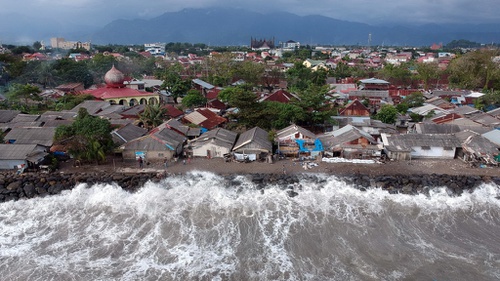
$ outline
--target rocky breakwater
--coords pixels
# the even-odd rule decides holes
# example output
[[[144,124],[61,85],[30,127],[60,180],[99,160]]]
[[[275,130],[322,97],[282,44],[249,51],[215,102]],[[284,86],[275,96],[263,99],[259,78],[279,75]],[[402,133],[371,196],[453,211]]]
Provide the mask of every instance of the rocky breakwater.
[[[465,192],[470,192],[483,183],[494,183],[500,186],[500,177],[437,174],[393,175],[379,175],[373,176],[356,173],[344,175],[322,174],[287,174],[265,173],[251,173],[246,175],[247,179],[251,181],[258,190],[265,193],[265,187],[276,186],[284,190],[291,198],[300,195],[303,182],[315,182],[320,186],[327,183],[329,177],[333,177],[360,190],[364,191],[370,188],[380,188],[392,194],[427,194],[433,187],[447,187],[449,195],[459,195]],[[115,183],[126,191],[133,192],[137,190],[149,181],[158,182],[171,174],[166,175],[154,172],[146,173],[86,172],[80,173],[27,173],[18,175],[14,172],[2,172],[0,176],[0,202],[58,194],[65,190],[69,190],[81,183],[85,183],[90,186],[97,183]],[[241,175],[233,174],[220,174],[225,180],[225,187],[241,189],[245,186],[241,181]]]
[[[398,193],[407,194],[427,194],[431,188],[438,187],[446,187],[450,195],[460,195],[465,191],[470,192],[483,183],[492,183],[500,185],[500,177],[464,175],[430,174],[417,174],[413,175],[401,174],[378,176],[370,176],[358,174],[344,176],[340,179],[362,190],[369,188],[380,188],[394,194]]]
[[[117,173],[51,173],[47,174],[39,173],[27,173],[18,175],[14,172],[4,172],[0,174],[0,202],[30,198],[47,196],[61,193],[64,190],[69,190],[81,183],[86,183],[90,186],[96,183],[115,183],[125,190],[133,192],[142,186],[148,181],[158,181],[162,178],[156,173],[125,174]]]
[[[500,177],[461,175],[433,174],[399,175],[397,174],[393,175],[373,176],[354,173],[340,176],[335,175],[303,174],[292,174],[288,175],[272,174],[248,174],[249,179],[256,185],[257,189],[263,190],[266,186],[273,185],[280,187],[287,192],[289,196],[293,197],[299,195],[301,187],[302,180],[313,181],[321,186],[330,176],[335,177],[341,181],[360,190],[365,191],[371,188],[380,188],[392,194],[408,194],[412,195],[421,194],[428,194],[431,189],[437,187],[446,187],[450,195],[458,196],[465,192],[471,192],[483,183],[492,183],[500,185]],[[234,180],[234,175],[224,175],[228,181],[230,186],[240,186],[239,182]]]

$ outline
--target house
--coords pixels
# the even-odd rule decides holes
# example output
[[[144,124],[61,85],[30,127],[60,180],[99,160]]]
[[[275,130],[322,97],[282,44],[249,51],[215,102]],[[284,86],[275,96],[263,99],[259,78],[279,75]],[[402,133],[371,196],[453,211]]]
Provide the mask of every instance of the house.
[[[264,159],[270,154],[272,154],[272,144],[269,138],[269,134],[264,130],[258,127],[255,127],[243,133],[239,136],[237,141],[232,150],[235,155],[237,159],[243,158],[246,156],[250,160],[257,160]]]
[[[16,169],[21,166],[28,168],[40,164],[45,158],[48,154],[45,147],[35,144],[0,144],[0,170],[12,169]]]
[[[181,119],[186,122],[198,125],[209,130],[213,129],[227,122],[227,119],[218,115],[209,109],[196,109],[195,111],[185,116]]]
[[[208,91],[209,91],[215,88],[215,86],[200,79],[193,79],[192,82],[194,88],[199,91],[205,98],[207,95]]]
[[[14,128],[5,135],[4,138],[5,141],[10,144],[35,144],[43,146],[49,148],[52,146],[56,128],[52,127],[43,127],[45,128],[37,127],[29,127],[27,128]]]
[[[105,101],[97,100],[86,100],[74,107],[74,108],[70,110],[76,114],[79,112],[80,108],[85,108],[90,115],[94,115],[94,117],[98,113],[107,108],[110,107],[110,103]]]
[[[356,99],[350,103],[345,107],[339,110],[339,114],[337,115],[344,116],[370,116],[370,112],[367,107],[363,104],[357,99]]]
[[[186,153],[195,157],[206,157],[210,158],[215,157],[222,157],[226,154],[231,152],[237,137],[237,133],[221,128],[217,128],[204,133],[199,137],[194,139],[188,142],[186,146]]]
[[[79,92],[85,90],[84,85],[83,83],[66,83],[68,84],[63,84],[56,87],[56,89],[65,93],[70,93],[74,94]]]
[[[486,138],[477,133],[472,131],[467,130],[454,134],[462,143],[462,148],[457,155],[461,159],[474,165],[481,165],[481,164],[498,166],[499,162],[496,160],[500,152],[500,146],[492,142]]]
[[[141,137],[147,134],[148,130],[134,125],[131,122],[123,127],[115,130],[111,132],[112,138],[115,144],[120,145],[122,145],[133,140]]]
[[[318,138],[315,134],[308,130],[295,124],[293,124],[277,132],[276,133],[275,141],[278,145],[278,149],[277,153],[282,155],[297,156],[301,153],[307,153],[314,150],[316,146],[314,141]]]
[[[303,63],[304,66],[311,69],[312,71],[316,71],[320,69],[327,70],[328,70],[328,67],[326,65],[326,61],[322,60],[318,60],[306,59]]]
[[[460,127],[457,125],[446,124],[424,123],[416,123],[414,131],[419,134],[452,134],[457,133],[461,131]]]
[[[159,128],[165,127],[175,131],[180,134],[188,138],[188,139],[192,139],[200,136],[201,132],[201,128],[193,128],[185,125],[175,119],[169,119],[168,121],[159,126]]]
[[[493,130],[492,130],[482,134],[482,136],[486,138],[493,143],[494,143],[499,146],[500,146],[500,130],[496,129],[495,129]]]
[[[351,159],[357,159],[371,157],[380,157],[381,153],[382,147],[378,145],[376,140],[369,134],[351,125],[347,125],[342,128],[319,137],[324,148],[326,154],[336,157],[341,157]]]
[[[408,134],[396,135],[382,134],[384,149],[385,154],[391,159],[398,160],[410,160],[416,158],[454,159],[458,148],[461,148],[461,142],[454,135],[444,134],[439,135],[421,134]]]
[[[163,129],[154,133],[143,136],[128,142],[121,146],[120,148],[122,152],[123,158],[128,160],[135,159],[142,157],[149,162],[162,162],[166,159],[169,160],[182,154],[184,142],[186,141],[186,138],[174,131],[164,127]]]
[[[295,99],[296,100],[300,100],[300,98],[296,95],[288,92],[284,90],[281,89],[269,95],[267,95],[260,99],[259,102],[269,101],[273,101],[283,103],[288,103]]]
[[[8,123],[12,121],[17,115],[21,113],[21,111],[15,110],[0,110],[0,124],[4,123]]]

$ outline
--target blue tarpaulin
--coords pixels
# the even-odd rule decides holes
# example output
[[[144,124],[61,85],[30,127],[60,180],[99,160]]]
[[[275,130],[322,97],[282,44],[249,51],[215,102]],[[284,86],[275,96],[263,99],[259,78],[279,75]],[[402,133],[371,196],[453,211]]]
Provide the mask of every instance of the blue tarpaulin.
[[[320,140],[321,139],[316,139],[315,142],[315,149],[314,147],[313,151],[324,151],[323,145],[322,144]]]

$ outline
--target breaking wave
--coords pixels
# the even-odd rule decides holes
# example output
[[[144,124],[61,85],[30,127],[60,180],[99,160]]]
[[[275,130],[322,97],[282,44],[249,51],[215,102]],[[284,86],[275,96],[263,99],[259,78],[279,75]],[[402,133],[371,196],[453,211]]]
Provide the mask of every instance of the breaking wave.
[[[114,185],[104,184],[89,186],[82,184],[59,195],[27,200],[13,201],[0,204],[0,270],[3,280],[500,280],[500,188],[493,184],[484,184],[473,192],[451,197],[444,188],[433,189],[429,195],[391,195],[380,189],[358,190],[333,177],[317,175],[318,179],[304,178],[295,189],[300,194],[292,199],[280,186],[269,186],[259,191],[243,176],[239,176],[230,184],[223,178],[207,172],[194,172],[187,175],[171,177],[157,184],[148,183],[136,193],[129,193]]]

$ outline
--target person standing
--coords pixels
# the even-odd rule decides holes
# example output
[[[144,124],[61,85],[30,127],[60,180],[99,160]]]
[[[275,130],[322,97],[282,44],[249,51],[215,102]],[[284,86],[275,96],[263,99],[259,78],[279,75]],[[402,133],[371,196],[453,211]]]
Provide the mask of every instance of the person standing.
[[[139,166],[142,170],[143,166],[143,158],[140,156],[138,159]]]
[[[164,166],[165,170],[167,170],[168,164],[168,160],[166,157],[164,161]]]

